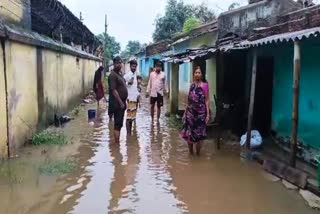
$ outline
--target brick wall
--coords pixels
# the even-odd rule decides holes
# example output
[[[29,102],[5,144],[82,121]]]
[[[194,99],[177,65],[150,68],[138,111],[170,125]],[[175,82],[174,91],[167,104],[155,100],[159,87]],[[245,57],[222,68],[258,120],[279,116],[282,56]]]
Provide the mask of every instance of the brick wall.
[[[299,31],[306,29],[317,27],[320,27],[320,6],[316,6],[290,13],[283,16],[279,17],[277,24],[268,28],[257,31],[252,33],[249,37],[250,40],[254,40],[265,37],[283,33]]]

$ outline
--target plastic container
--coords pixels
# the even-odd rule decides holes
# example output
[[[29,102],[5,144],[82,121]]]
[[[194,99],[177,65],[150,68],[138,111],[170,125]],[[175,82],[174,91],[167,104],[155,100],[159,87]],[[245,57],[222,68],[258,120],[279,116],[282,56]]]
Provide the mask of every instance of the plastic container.
[[[95,119],[96,115],[96,110],[95,109],[92,109],[88,110],[88,120],[92,120]]]

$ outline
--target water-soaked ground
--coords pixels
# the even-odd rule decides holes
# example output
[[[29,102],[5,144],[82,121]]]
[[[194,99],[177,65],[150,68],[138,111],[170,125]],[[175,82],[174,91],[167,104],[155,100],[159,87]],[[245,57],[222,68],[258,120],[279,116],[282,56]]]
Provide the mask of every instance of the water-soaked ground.
[[[169,125],[168,119],[163,117],[159,123],[152,123],[149,116],[148,103],[144,101],[136,122],[136,128],[132,137],[127,137],[124,129],[122,133],[120,146],[111,143],[112,139],[111,134],[112,127],[109,123],[107,113],[102,110],[94,128],[87,123],[85,112],[65,127],[64,131],[73,143],[67,146],[26,148],[19,159],[11,161],[2,167],[7,174],[0,176],[0,201],[1,213],[7,214],[55,214],[72,213],[76,214],[133,213],[167,213],[209,213],[228,214],[232,213],[245,214],[309,214],[317,212],[307,206],[297,192],[287,190],[281,183],[272,183],[265,178],[259,165],[249,162],[244,162],[239,159],[239,152],[225,147],[220,151],[216,151],[214,141],[210,140],[205,142],[202,157],[190,157],[186,146],[180,138],[177,130]],[[62,159],[67,157],[75,159],[78,164],[77,170],[69,175],[60,177],[52,177],[40,175],[38,169],[41,164],[48,159]]]

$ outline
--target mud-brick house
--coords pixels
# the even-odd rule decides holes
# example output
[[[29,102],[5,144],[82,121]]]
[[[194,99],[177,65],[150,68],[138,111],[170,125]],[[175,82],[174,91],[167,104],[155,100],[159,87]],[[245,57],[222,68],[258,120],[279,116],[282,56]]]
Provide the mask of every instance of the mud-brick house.
[[[257,59],[257,67],[255,87],[253,125],[259,130],[264,130],[268,133],[272,132],[275,135],[280,146],[290,152],[290,142],[293,143],[295,124],[297,120],[297,126],[298,156],[311,163],[315,163],[314,159],[316,154],[320,154],[320,144],[319,140],[320,126],[320,106],[319,95],[320,85],[319,83],[320,75],[319,71],[320,67],[319,55],[320,49],[320,6],[317,5],[280,16],[276,24],[258,29],[249,36],[249,41],[240,42],[240,46],[249,48],[248,60],[253,59],[255,54]],[[299,68],[300,74],[294,80],[294,74]],[[299,83],[299,87],[294,91],[292,87]],[[296,108],[293,108],[294,99],[297,102]],[[298,109],[297,113],[293,109]]]
[[[36,131],[48,125],[53,119],[55,113],[62,113],[73,108],[92,87],[94,72],[101,63],[101,59],[93,55],[99,44],[89,29],[63,5],[58,0],[17,0],[13,1],[3,0],[0,4],[0,121],[0,158],[16,155],[18,148],[28,141]]]
[[[192,70],[189,62],[193,61],[192,65],[198,64],[202,65],[203,70],[206,70],[206,75],[211,87],[211,103],[213,114],[215,113],[215,104],[213,96],[215,95],[218,103],[225,103],[234,108],[232,115],[229,119],[231,128],[236,130],[238,134],[244,131],[246,120],[243,116],[246,111],[246,82],[251,79],[246,74],[247,68],[251,62],[247,62],[247,48],[235,47],[234,44],[239,42],[246,38],[254,28],[272,25],[277,22],[276,17],[298,9],[302,6],[291,0],[257,0],[255,1],[249,1],[247,6],[223,13],[218,18],[217,23],[210,23],[197,29],[181,38],[176,39],[173,43],[173,54],[164,59],[171,63],[171,106],[171,112],[176,112],[179,107],[179,89],[186,90],[187,88],[183,82],[190,82],[190,77],[188,71]],[[179,76],[187,75],[183,79]],[[187,71],[182,74],[183,70]],[[238,120],[238,124],[234,122]]]
[[[279,16],[295,11],[303,6],[291,0],[257,0],[255,1],[248,1],[248,5],[223,13],[218,18],[218,32],[217,49],[219,50],[217,54],[217,95],[219,102],[226,103],[231,107],[228,111],[230,112],[230,116],[225,128],[232,129],[238,136],[246,132],[250,90],[251,72],[252,58],[249,57],[249,50],[244,47],[237,46],[237,44],[249,37],[252,32],[265,27],[271,26],[276,24]],[[261,94],[260,99],[262,100],[255,103],[256,109],[255,115],[261,115],[261,120],[267,120],[264,112],[268,107],[265,102],[272,97],[269,96]],[[262,60],[259,64],[258,69],[268,70],[270,65],[268,59]],[[268,130],[261,126],[260,130],[264,135],[268,135]],[[263,83],[256,85],[261,88]],[[264,82],[269,81],[267,78]],[[268,77],[261,77],[263,79]]]
[[[170,45],[171,49],[171,53],[163,58],[162,61],[172,63],[178,64],[178,80],[179,102],[180,108],[185,107],[180,105],[185,103],[187,93],[191,84],[193,80],[193,74],[194,66],[201,66],[205,74],[205,77],[208,82],[210,86],[210,92],[211,112],[214,113],[215,111],[214,95],[216,94],[216,62],[214,53],[216,52],[215,46],[218,34],[217,33],[217,21],[213,21],[196,28],[187,33],[184,33],[174,38]],[[172,75],[171,71],[171,67],[169,65],[169,74]]]
[[[136,55],[138,63],[139,70],[141,75],[145,78],[149,76],[150,67],[151,68],[155,67],[154,66],[158,60],[159,62],[162,57],[162,55],[164,55],[168,54],[170,41],[165,40],[167,41],[162,41],[155,43],[149,45],[143,49],[138,53]],[[168,65],[165,63],[163,66],[163,71],[165,71],[167,76],[168,76],[167,70]]]

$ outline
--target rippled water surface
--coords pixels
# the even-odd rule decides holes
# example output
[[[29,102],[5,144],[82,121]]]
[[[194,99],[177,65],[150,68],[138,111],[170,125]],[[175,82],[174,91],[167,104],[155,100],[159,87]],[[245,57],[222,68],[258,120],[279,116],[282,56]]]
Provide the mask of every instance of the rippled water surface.
[[[26,149],[25,154],[7,168],[16,167],[22,164],[21,169],[15,169],[22,178],[20,182],[11,183],[1,178],[2,184],[0,188],[0,205],[3,209],[1,213],[28,213],[33,214],[56,213],[91,214],[116,213],[167,213],[206,213],[229,214],[233,213],[246,214],[302,214],[317,213],[307,206],[297,193],[286,189],[279,183],[273,183],[264,178],[261,168],[254,163],[240,161],[239,152],[228,148],[217,151],[213,140],[206,140],[201,157],[190,157],[186,146],[179,136],[178,132],[174,127],[170,127],[168,119],[163,116],[159,123],[151,122],[147,101],[143,100],[143,108],[139,110],[134,133],[132,137],[127,137],[125,129],[121,133],[121,145],[112,144],[112,128],[105,110],[100,111],[95,126],[91,128],[87,123],[85,113],[65,127],[65,132],[74,143],[65,147],[50,148],[45,152],[41,149]],[[40,175],[36,169],[37,164],[47,158],[65,157],[68,156],[75,158],[79,166],[75,172],[63,177],[51,177]]]

